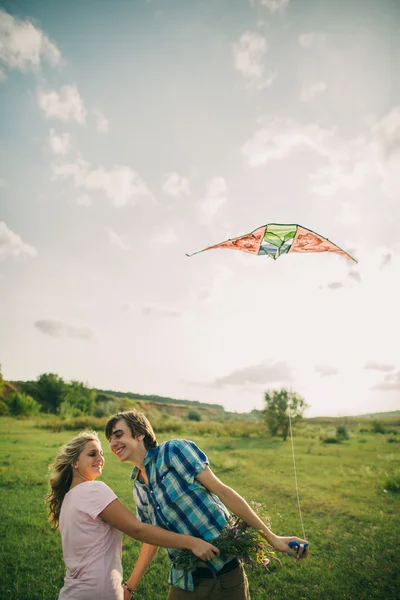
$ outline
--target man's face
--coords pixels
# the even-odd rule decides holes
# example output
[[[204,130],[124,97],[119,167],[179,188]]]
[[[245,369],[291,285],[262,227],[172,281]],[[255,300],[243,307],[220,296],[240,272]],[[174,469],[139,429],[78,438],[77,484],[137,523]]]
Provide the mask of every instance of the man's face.
[[[132,437],[132,433],[130,428],[127,424],[124,419],[120,419],[114,424],[111,436],[109,440],[111,451],[119,458],[120,462],[130,461],[136,463],[142,461],[146,452],[143,442],[144,435],[140,435],[135,438]]]

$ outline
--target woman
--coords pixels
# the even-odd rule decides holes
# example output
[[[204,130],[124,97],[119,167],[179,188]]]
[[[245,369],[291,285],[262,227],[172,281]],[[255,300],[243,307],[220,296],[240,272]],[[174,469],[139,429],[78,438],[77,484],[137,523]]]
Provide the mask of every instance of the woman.
[[[50,482],[51,490],[46,497],[49,509],[49,518],[54,528],[60,530],[66,573],[64,585],[59,594],[59,600],[123,600],[126,586],[122,585],[122,568],[121,564],[122,544],[122,532],[137,540],[159,546],[189,549],[202,560],[211,560],[220,553],[216,547],[200,539],[167,531],[160,528],[142,523],[138,520],[121,504],[113,491],[105,483],[95,481],[101,474],[105,462],[99,438],[95,432],[82,432],[61,448],[51,466]]]

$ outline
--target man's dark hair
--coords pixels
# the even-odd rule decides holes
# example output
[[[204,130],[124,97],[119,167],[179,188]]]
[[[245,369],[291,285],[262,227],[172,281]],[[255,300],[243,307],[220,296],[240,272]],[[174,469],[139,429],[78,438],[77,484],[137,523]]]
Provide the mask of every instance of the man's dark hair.
[[[110,417],[105,426],[105,435],[108,440],[111,438],[112,432],[116,422],[123,419],[130,428],[133,439],[140,435],[144,435],[144,445],[147,451],[148,450],[157,446],[156,436],[150,423],[144,414],[132,409],[131,411],[120,412]]]

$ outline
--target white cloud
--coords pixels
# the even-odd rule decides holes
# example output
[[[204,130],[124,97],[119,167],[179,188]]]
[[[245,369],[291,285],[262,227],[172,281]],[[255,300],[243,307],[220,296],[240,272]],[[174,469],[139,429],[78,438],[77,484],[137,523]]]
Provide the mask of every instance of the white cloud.
[[[0,9],[0,62],[4,64],[8,69],[25,71],[30,68],[34,70],[38,70],[41,64],[41,59],[45,59],[53,67],[60,63],[61,56],[60,52],[54,43],[50,41],[46,34],[34,25],[29,19],[21,20]]]
[[[250,166],[255,167],[265,165],[274,160],[283,160],[296,151],[305,150],[314,151],[328,162],[311,175],[312,188],[315,193],[322,195],[332,195],[343,189],[354,191],[373,181],[377,181],[388,196],[395,196],[400,190],[400,183],[398,175],[400,168],[400,157],[394,156],[394,149],[397,144],[398,131],[396,118],[384,119],[372,126],[370,135],[349,139],[342,138],[335,129],[325,129],[314,123],[302,124],[283,118],[266,117],[261,122],[261,126],[248,141],[242,145],[241,151]],[[389,147],[391,157],[387,159]]]
[[[389,159],[400,155],[400,105],[392,109],[387,115],[373,125],[372,130],[373,134],[380,144],[380,146],[385,157]]]
[[[178,239],[178,238],[175,232],[172,228],[169,228],[162,232],[156,233],[153,234],[151,238],[151,243],[154,244],[163,244],[161,245],[175,243]]]
[[[46,118],[57,118],[65,121],[74,120],[83,126],[86,122],[86,110],[82,99],[77,88],[72,85],[65,85],[60,88],[59,92],[54,90],[47,92],[39,91],[37,96],[39,106],[44,112]]]
[[[301,102],[309,102],[313,100],[317,96],[327,91],[327,86],[325,82],[321,81],[307,86],[304,86],[301,91]]]
[[[87,207],[91,206],[92,202],[92,199],[89,195],[85,194],[81,194],[77,199],[77,203],[78,205]]]
[[[246,81],[249,86],[257,89],[261,89],[270,86],[276,76],[271,74],[268,78],[264,78],[264,70],[265,66],[263,61],[268,49],[267,39],[257,32],[246,31],[240,38],[238,43],[233,44],[234,67],[239,71]]]
[[[282,12],[286,9],[290,2],[290,0],[250,0],[250,4],[254,7],[257,3],[266,8],[273,14],[275,13]]]
[[[56,337],[68,337],[77,339],[88,340],[94,339],[95,335],[94,331],[90,328],[86,327],[82,327],[55,320],[47,319],[39,320],[34,323],[35,327],[44,334]]]
[[[315,372],[320,374],[321,377],[329,377],[338,374],[338,370],[337,368],[325,365],[317,365],[315,368]]]
[[[102,166],[94,168],[80,157],[75,162],[53,165],[53,171],[56,177],[61,177],[72,178],[76,187],[81,187],[87,190],[96,190],[103,191],[110,199],[115,207],[121,207],[126,205],[130,200],[140,196],[146,196],[152,198],[151,194],[145,183],[136,172],[129,167],[125,166],[115,165],[109,170]]]
[[[162,308],[147,305],[142,307],[142,311],[143,315],[148,316],[158,316],[172,318],[178,318],[182,317],[182,312],[174,310]]]
[[[105,116],[100,110],[94,108],[93,112],[95,117],[96,123],[96,130],[100,133],[107,133],[109,129],[109,124],[108,120]]]
[[[6,183],[4,179],[2,178],[0,178],[0,187],[5,187],[6,185]]]
[[[305,33],[300,35],[299,38],[299,43],[303,48],[307,48],[311,46],[314,42],[316,38],[316,35],[312,32],[308,32],[310,33]]]
[[[7,76],[5,72],[1,69],[0,70],[0,83],[6,80],[7,78]]]
[[[197,205],[197,215],[200,222],[204,224],[208,223],[217,213],[223,204],[227,203],[227,197],[226,195],[228,190],[226,182],[223,177],[218,176],[213,178],[212,178],[208,184],[205,197]]]
[[[379,363],[373,361],[369,361],[364,365],[364,369],[369,370],[373,370],[381,372],[385,372],[387,373],[392,371],[395,369],[395,365]]]
[[[20,236],[8,228],[8,227],[4,221],[0,221],[0,260],[3,260],[9,257],[15,257],[23,255],[36,256],[37,250],[32,246],[23,242]]]
[[[49,135],[49,141],[51,149],[54,153],[59,155],[63,155],[67,154],[70,150],[71,146],[71,136],[67,133],[63,133],[59,135],[56,134],[54,129],[52,128]]]
[[[285,362],[276,362],[268,361],[238,369],[225,376],[216,379],[207,385],[207,387],[218,389],[228,386],[242,386],[251,384],[259,385],[277,383],[286,383],[292,381],[292,375],[290,366]]]
[[[128,242],[122,237],[118,234],[112,230],[109,230],[108,234],[110,243],[115,246],[122,250],[126,251],[130,249],[130,246]]]
[[[174,172],[167,175],[166,179],[161,187],[166,194],[177,197],[190,194],[190,186],[189,179],[178,174]]]

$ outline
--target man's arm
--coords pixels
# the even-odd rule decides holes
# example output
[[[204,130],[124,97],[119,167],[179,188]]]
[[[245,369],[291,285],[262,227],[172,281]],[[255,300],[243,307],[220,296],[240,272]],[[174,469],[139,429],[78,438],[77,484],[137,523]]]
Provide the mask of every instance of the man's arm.
[[[298,558],[305,558],[309,552],[308,545],[300,557],[288,545],[289,542],[294,541],[303,544],[307,541],[296,537],[284,537],[278,536],[272,532],[256,514],[245,500],[234,490],[219,480],[208,466],[196,476],[196,480],[207,488],[210,492],[214,493],[229,510],[255,529],[265,532],[268,543],[277,550],[281,552],[286,552]]]
[[[138,559],[130,576],[126,582],[127,586],[134,591],[139,584],[143,576],[157,553],[158,548],[159,547],[144,543],[142,546]],[[124,589],[124,600],[128,600],[131,596],[130,592]]]

